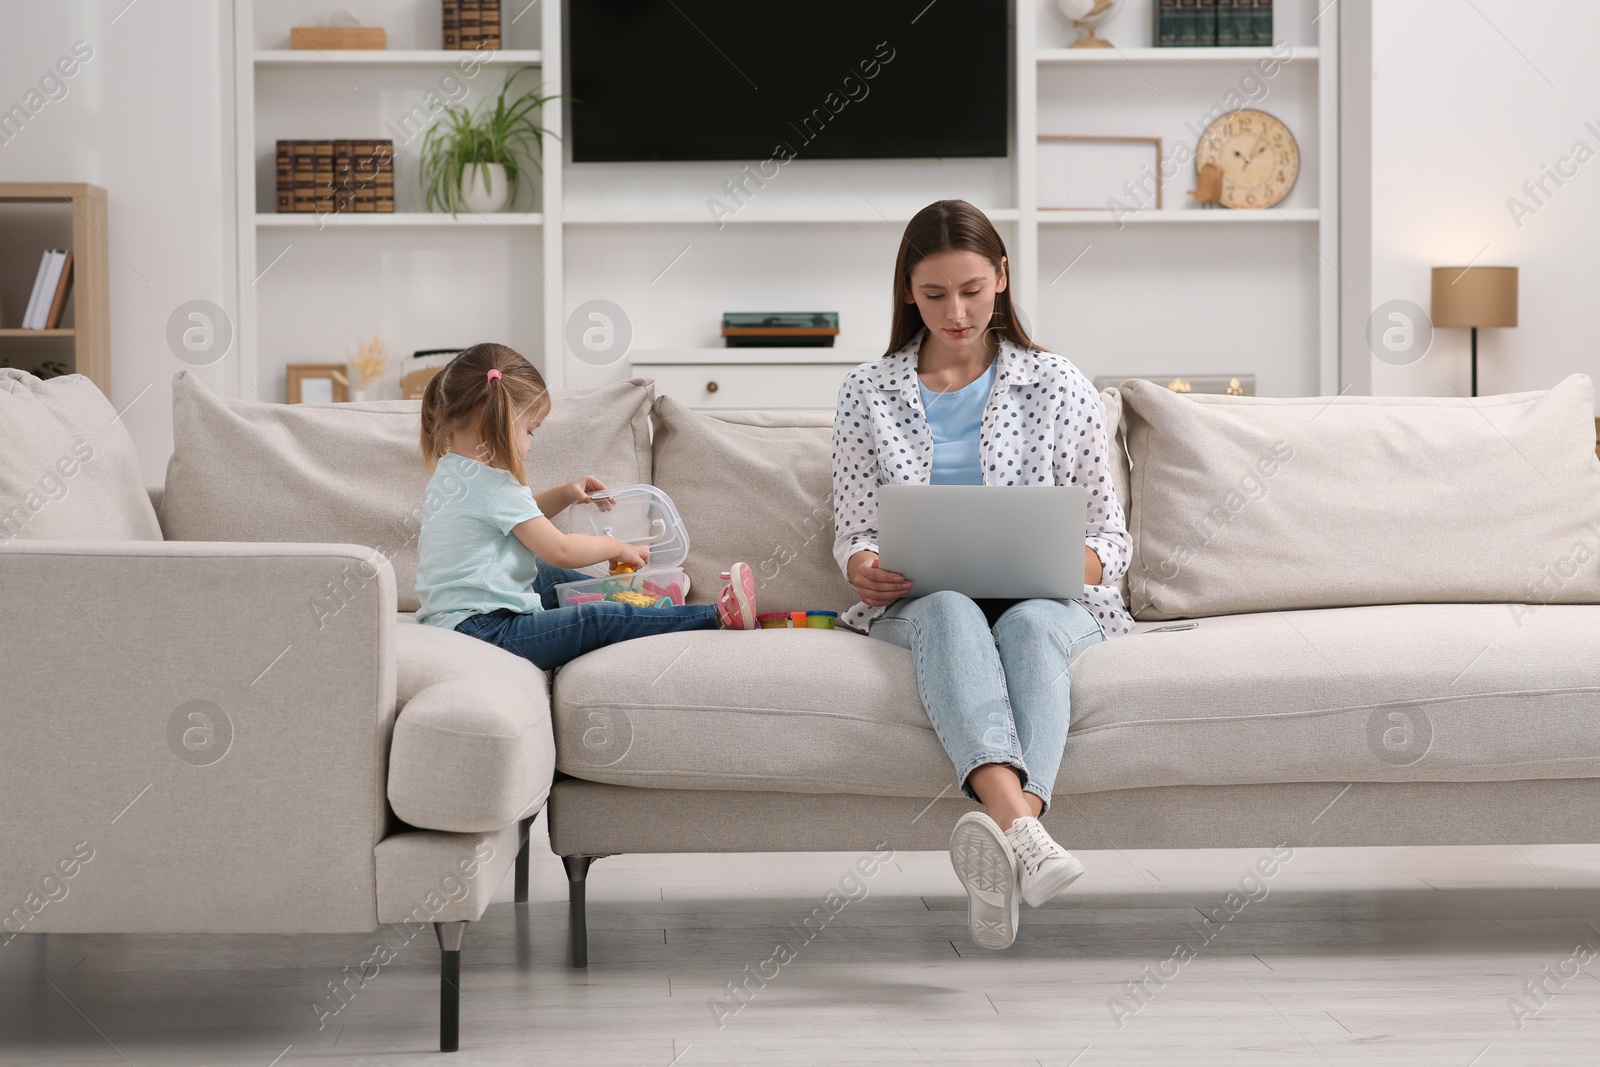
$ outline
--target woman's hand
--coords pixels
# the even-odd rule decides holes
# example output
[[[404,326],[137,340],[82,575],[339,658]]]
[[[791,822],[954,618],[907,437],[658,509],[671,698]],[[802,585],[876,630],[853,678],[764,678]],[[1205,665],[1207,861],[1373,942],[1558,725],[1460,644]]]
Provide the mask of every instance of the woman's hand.
[[[1085,584],[1089,586],[1097,586],[1102,584],[1104,574],[1103,565],[1097,553],[1086,545],[1085,552]]]
[[[866,604],[874,607],[885,606],[909,594],[913,584],[902,575],[882,570],[879,565],[879,555],[875,552],[862,550],[849,559],[848,569],[850,581]]]

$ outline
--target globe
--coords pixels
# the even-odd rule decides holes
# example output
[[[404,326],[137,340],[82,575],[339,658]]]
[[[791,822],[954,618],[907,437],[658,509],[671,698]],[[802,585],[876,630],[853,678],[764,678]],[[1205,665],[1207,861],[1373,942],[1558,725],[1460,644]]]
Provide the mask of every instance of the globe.
[[[1113,17],[1121,7],[1122,0],[1055,0],[1057,10],[1063,18],[1085,32],[1070,47],[1079,48],[1094,47],[1098,48],[1113,47],[1108,40],[1098,35],[1097,31],[1104,22]]]

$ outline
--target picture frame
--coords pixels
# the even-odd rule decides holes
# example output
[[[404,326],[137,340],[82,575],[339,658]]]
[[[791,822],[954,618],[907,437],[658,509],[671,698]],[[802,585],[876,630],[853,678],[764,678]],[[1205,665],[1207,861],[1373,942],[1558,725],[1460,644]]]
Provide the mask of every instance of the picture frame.
[[[286,398],[288,404],[313,403],[334,403],[347,402],[349,398],[349,375],[345,364],[288,364],[286,368]]]
[[[1130,198],[1124,184],[1131,181],[1137,186],[1153,175],[1155,187],[1153,210],[1162,209],[1161,167],[1163,139],[1155,137],[1039,135],[1037,152],[1037,203],[1040,210],[1107,210],[1112,199],[1129,204]],[[1152,207],[1148,204],[1134,204],[1135,208]]]

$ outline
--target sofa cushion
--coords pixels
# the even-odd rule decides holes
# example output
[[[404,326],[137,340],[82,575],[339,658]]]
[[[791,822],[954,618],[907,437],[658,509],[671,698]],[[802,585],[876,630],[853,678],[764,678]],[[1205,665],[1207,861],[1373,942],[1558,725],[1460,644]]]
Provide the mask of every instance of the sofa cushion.
[[[1113,491],[1122,507],[1125,519],[1131,515],[1131,501],[1129,493],[1130,472],[1122,410],[1121,393],[1117,387],[1109,387],[1099,394],[1106,411],[1105,425],[1110,453],[1109,459],[1110,473]],[[1129,603],[1128,573],[1124,572],[1115,583],[1125,605]]]
[[[1154,383],[1130,379],[1120,389],[1132,460],[1132,612],[1141,620],[1289,609],[1420,602],[1600,601],[1600,521],[1600,459],[1595,458],[1594,399],[1590,378],[1575,373],[1549,390],[1473,398],[1362,396],[1284,398],[1178,395]]]
[[[1071,665],[1072,726],[1056,790],[1071,793],[1176,785],[1236,785],[1298,782],[1489,781],[1600,776],[1600,691],[1592,667],[1600,658],[1600,608],[1585,606],[1432,605],[1416,604],[1219,616],[1189,632],[1120,636],[1085,650]],[[558,769],[576,778],[627,786],[935,797],[952,787],[954,772],[919,702],[909,651],[846,631],[783,630],[749,634],[708,631],[651,637],[589,653],[557,673],[553,706]]]
[[[401,611],[416,611],[416,546],[428,477],[418,449],[420,400],[317,405],[289,405],[255,401],[226,401],[213,394],[188,370],[174,376],[174,452],[169,463],[160,516],[170,538],[186,540],[341,542],[371,546],[394,565]],[[527,476],[535,491],[590,473],[613,485],[649,482],[651,473],[648,416],[654,389],[637,379],[587,391],[555,394],[550,415],[534,436],[535,444],[527,459]],[[566,528],[565,514],[556,523]]]
[[[16,369],[0,368],[0,545],[15,538],[36,539],[162,540],[162,532],[145,488],[134,444],[112,405],[99,388],[83,375],[68,375],[45,380]]]
[[[845,612],[860,598],[833,561],[833,517],[831,497],[832,416],[799,412],[695,412],[670,397],[661,397],[655,405],[654,483],[672,498],[689,529],[691,548],[685,568],[691,579],[691,601],[711,604],[720,590],[719,574],[735,561],[746,561],[756,573],[758,611],[829,610]]]
[[[1073,791],[1151,786],[1376,781],[1499,781],[1600,776],[1600,689],[1593,666],[1600,658],[1600,606],[1455,603],[1388,605],[1229,615],[1203,619],[1194,631],[1133,635],[1090,648],[1072,665],[1073,721],[1061,782]]]
[[[393,729],[387,784],[388,803],[399,818],[414,827],[462,833],[497,830],[537,812],[548,795],[554,772],[547,676],[526,660],[463,634],[419,624],[402,615],[396,630],[398,716]]]
[[[694,631],[643,638],[593,651],[564,666],[555,676],[553,708],[558,770],[579,778],[629,786],[932,796],[955,777],[919,700],[909,651],[847,630],[789,629],[758,632]]]

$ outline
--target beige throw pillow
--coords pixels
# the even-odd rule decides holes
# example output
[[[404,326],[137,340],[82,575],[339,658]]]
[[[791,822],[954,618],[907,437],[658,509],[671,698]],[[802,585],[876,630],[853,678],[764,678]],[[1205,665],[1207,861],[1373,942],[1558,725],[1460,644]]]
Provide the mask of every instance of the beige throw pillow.
[[[0,545],[15,539],[126,540],[160,541],[163,535],[144,483],[133,442],[109,400],[88,378],[75,374],[44,380],[24,371],[0,367]]]
[[[1379,396],[1285,398],[1178,395],[1154,383],[1130,380],[1120,390],[1132,461],[1130,529],[1134,542],[1130,607],[1138,620],[1368,604],[1444,602],[1600,603],[1600,460],[1596,460],[1593,386],[1588,376],[1574,373],[1549,390],[1473,398]]]
[[[860,599],[832,559],[834,531],[831,496],[832,416],[800,412],[696,412],[665,395],[655,405],[656,431],[654,449],[655,484],[673,499],[689,530],[691,547],[687,565],[693,603],[712,603],[721,587],[718,574],[736,560],[748,562],[756,573],[758,611],[829,610],[843,612]]]
[[[417,543],[428,474],[418,448],[420,401],[383,401],[326,405],[293,405],[220,399],[186,370],[173,378],[174,453],[169,463],[162,505],[163,523],[172,539],[186,540],[332,542],[370,546],[389,559],[395,570],[400,611],[418,610],[415,582]],[[550,415],[537,431],[527,461],[528,482],[537,492],[588,473],[612,485],[648,483],[651,475],[648,418],[653,396],[652,385],[635,379],[587,391],[554,394]],[[556,524],[566,529],[564,514]]]

